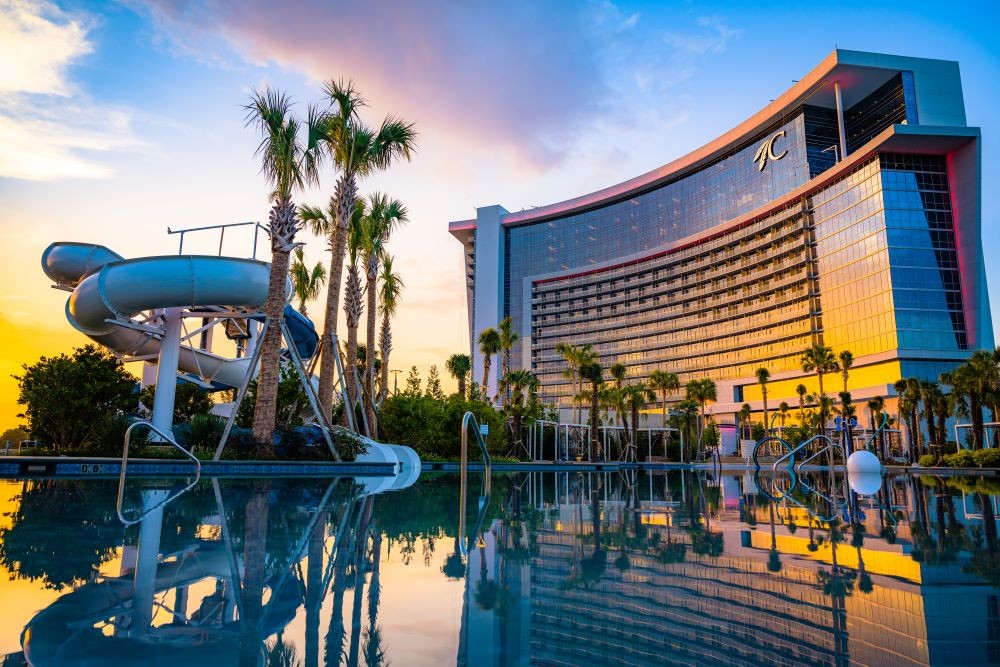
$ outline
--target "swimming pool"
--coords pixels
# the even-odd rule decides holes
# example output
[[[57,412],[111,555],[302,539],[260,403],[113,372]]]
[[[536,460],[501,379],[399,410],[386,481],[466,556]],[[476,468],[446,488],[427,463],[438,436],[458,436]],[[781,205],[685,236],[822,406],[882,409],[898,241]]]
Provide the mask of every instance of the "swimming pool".
[[[992,479],[887,476],[878,495],[831,519],[806,493],[770,501],[749,475],[696,472],[495,472],[489,499],[481,496],[483,478],[472,474],[463,518],[458,474],[425,474],[411,488],[370,496],[371,478],[206,479],[171,501],[183,480],[130,479],[124,513],[142,521],[126,528],[116,515],[117,480],[0,479],[0,652],[9,664],[60,665],[89,664],[444,665],[849,664],[864,665],[989,664],[1000,660],[1000,565],[996,524],[1000,484]],[[822,474],[810,482],[822,493],[829,479]]]

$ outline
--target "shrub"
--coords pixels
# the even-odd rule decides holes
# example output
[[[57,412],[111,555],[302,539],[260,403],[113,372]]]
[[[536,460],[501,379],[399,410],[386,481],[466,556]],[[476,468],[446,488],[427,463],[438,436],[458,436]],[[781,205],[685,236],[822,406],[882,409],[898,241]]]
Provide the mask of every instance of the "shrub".
[[[972,454],[975,464],[981,467],[994,468],[1000,468],[1000,449],[994,448],[986,449],[975,451]]]
[[[410,446],[422,456],[430,455],[455,461],[460,455],[461,432],[462,420],[466,411],[472,411],[479,423],[488,425],[487,448],[491,455],[505,454],[507,450],[503,416],[489,404],[478,399],[464,400],[456,394],[442,400],[426,396],[401,393],[387,398],[381,407],[379,417],[380,439],[386,442]],[[478,460],[479,454],[474,445],[469,453],[470,460]]]
[[[920,466],[925,467],[930,467],[934,466],[938,462],[935,456],[931,454],[925,454],[919,457],[918,462]]]
[[[211,410],[213,403],[208,393],[196,385],[189,382],[181,382],[176,385],[174,407],[172,421],[176,424],[187,422],[196,416],[206,414]],[[142,404],[150,413],[153,407],[156,388],[154,384],[142,389],[139,397]]]
[[[312,413],[307,397],[295,370],[289,363],[281,366],[277,396],[276,422],[278,429],[285,429],[303,424],[303,413],[310,417]],[[256,401],[257,383],[256,379],[249,383],[247,392],[237,412],[236,425],[245,428],[251,428]]]
[[[28,429],[33,437],[52,444],[57,451],[60,447],[77,448],[94,437],[95,431],[108,416],[134,411],[137,405],[134,389],[139,380],[125,370],[122,361],[92,344],[74,350],[72,356],[42,357],[35,364],[22,366],[24,373],[15,377],[19,386],[18,404],[25,406],[25,411],[20,416],[27,420]]]
[[[946,466],[953,467],[976,467],[976,462],[972,451],[968,450],[962,450],[952,454],[946,455],[942,458]]]

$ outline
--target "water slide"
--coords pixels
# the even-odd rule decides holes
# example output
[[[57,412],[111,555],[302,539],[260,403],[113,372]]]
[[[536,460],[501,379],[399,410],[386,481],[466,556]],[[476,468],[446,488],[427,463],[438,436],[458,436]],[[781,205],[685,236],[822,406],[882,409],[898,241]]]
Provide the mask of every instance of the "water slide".
[[[103,245],[57,242],[49,246],[42,255],[42,266],[45,273],[57,286],[73,291],[66,305],[66,316],[71,325],[99,344],[117,353],[132,356],[159,355],[162,337],[136,317],[145,311],[174,307],[201,307],[260,308],[267,297],[270,264],[258,260],[226,257],[190,255],[160,256],[125,259]],[[190,346],[180,346],[178,369],[223,388],[238,387],[248,370],[250,358],[229,358]],[[316,331],[298,320],[291,329],[302,333],[303,341],[295,344],[302,352],[309,347],[309,330],[314,337]]]

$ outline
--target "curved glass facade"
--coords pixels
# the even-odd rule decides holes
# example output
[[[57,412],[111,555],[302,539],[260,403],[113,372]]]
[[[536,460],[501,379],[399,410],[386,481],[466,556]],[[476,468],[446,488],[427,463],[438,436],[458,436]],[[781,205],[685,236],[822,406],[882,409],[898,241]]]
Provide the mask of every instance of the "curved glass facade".
[[[753,372],[765,365],[775,377],[771,398],[790,398],[803,378],[800,361],[803,350],[815,343],[850,351],[859,362],[854,374],[863,391],[884,396],[901,374],[932,378],[966,358],[970,347],[993,339],[983,326],[989,318],[979,247],[978,179],[977,130],[965,126],[959,86],[956,101],[933,90],[921,94],[921,80],[942,87],[944,68],[957,82],[957,64],[895,57],[899,70],[875,64],[870,54],[858,54],[847,79],[817,78],[778,114],[731,138],[712,153],[683,159],[673,176],[652,173],[627,190],[615,188],[531,213],[507,214],[501,207],[480,208],[477,220],[457,223],[454,232],[466,245],[470,298],[478,312],[469,336],[509,315],[524,341],[512,350],[511,366],[530,369],[540,378],[542,399],[567,406],[571,390],[556,344],[593,345],[605,367],[624,362],[630,379],[643,380],[657,369],[679,373],[682,382],[703,376],[729,384],[718,402],[730,405],[756,400]],[[481,273],[491,287],[478,290]]]

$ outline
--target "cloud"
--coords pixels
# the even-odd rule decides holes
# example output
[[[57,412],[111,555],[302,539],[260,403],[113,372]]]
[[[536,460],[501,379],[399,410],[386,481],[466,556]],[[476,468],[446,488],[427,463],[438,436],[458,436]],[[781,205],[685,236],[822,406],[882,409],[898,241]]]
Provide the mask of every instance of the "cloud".
[[[88,156],[88,152],[113,150],[136,143],[130,132],[131,113],[127,109],[95,104],[69,79],[68,71],[74,63],[94,49],[86,35],[95,23],[91,17],[66,14],[51,4],[30,0],[0,0],[0,75],[0,177],[34,180],[53,180],[67,178],[107,178],[112,170]]]
[[[635,12],[624,12],[611,2],[494,3],[404,2],[331,3],[325,0],[278,4],[265,0],[231,3],[224,0],[130,0],[133,7],[148,14],[165,39],[180,52],[193,54],[205,61],[227,61],[235,53],[251,64],[296,69],[316,81],[350,75],[371,100],[374,115],[389,110],[417,123],[422,135],[446,136],[500,158],[511,157],[530,168],[549,169],[572,156],[581,137],[594,129],[597,117],[626,128],[634,114],[619,94],[623,78],[633,82],[644,76],[663,76],[648,60],[659,57],[665,65],[672,60],[671,50],[690,54],[695,40],[711,38],[718,50],[731,35],[707,24],[694,26],[690,44],[666,41]]]
[[[72,89],[66,78],[66,70],[71,63],[91,51],[91,46],[86,40],[87,27],[82,20],[65,16],[60,10],[50,4],[28,0],[0,0],[0,62],[5,63],[0,70],[0,93],[38,93],[68,95]]]

